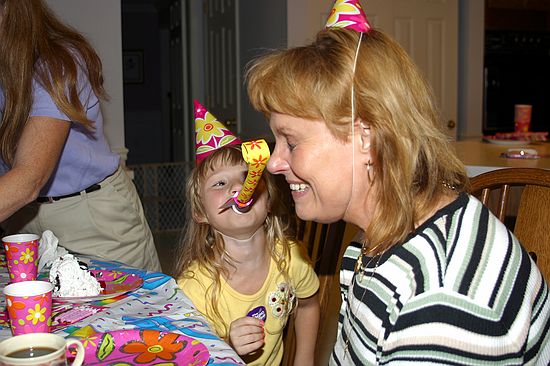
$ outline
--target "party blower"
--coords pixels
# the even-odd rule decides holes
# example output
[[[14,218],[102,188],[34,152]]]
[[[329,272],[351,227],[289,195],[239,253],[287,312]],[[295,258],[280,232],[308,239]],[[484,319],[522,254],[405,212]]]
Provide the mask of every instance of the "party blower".
[[[270,150],[265,140],[261,139],[242,143],[241,148],[244,161],[248,164],[248,170],[246,178],[242,188],[240,192],[235,192],[237,193],[219,208],[223,210],[231,207],[236,213],[244,213],[249,211],[254,200],[253,195],[260,181],[263,172],[270,157]]]

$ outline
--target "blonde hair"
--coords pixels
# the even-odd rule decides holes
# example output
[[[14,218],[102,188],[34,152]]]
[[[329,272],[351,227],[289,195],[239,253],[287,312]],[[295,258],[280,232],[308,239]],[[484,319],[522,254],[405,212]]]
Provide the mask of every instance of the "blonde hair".
[[[87,118],[85,109],[79,99],[78,80],[78,70],[79,66],[86,70],[92,89],[99,98],[107,98],[103,85],[102,67],[100,59],[85,38],[75,30],[60,21],[42,0],[2,0],[2,20],[0,24],[0,82],[5,98],[5,104],[0,129],[0,155],[11,166],[21,134],[28,119],[33,101],[32,84],[33,76],[51,96],[59,109],[75,122],[91,128],[93,123]]]
[[[211,226],[199,219],[206,216],[200,193],[205,181],[210,173],[224,166],[235,166],[243,163],[241,148],[237,145],[230,145],[217,150],[201,162],[192,172],[187,181],[186,189],[187,207],[187,221],[183,237],[179,244],[177,260],[175,270],[176,278],[194,278],[194,273],[188,269],[194,264],[206,272],[212,281],[212,285],[208,287],[205,295],[207,299],[207,317],[213,320],[211,325],[222,324],[222,328],[216,328],[218,335],[226,338],[228,334],[227,326],[223,321],[218,306],[221,289],[221,276],[227,274],[227,266],[233,266],[233,260],[225,250],[225,246],[222,236],[214,230]],[[289,248],[292,242],[290,231],[289,217],[287,207],[283,204],[273,176],[266,171],[262,175],[261,180],[266,186],[270,208],[264,225],[266,240],[271,257],[287,283],[291,280],[288,273],[290,254]]]
[[[464,166],[452,151],[448,138],[442,130],[440,118],[431,89],[418,69],[402,47],[380,31],[375,30],[362,34],[355,74],[353,72],[353,63],[360,38],[357,32],[345,29],[332,29],[319,32],[314,42],[306,46],[272,52],[253,61],[247,70],[248,93],[252,105],[268,117],[274,112],[312,120],[323,120],[335,137],[347,142],[351,134],[351,90],[353,84],[356,117],[371,126],[371,144],[376,192],[376,207],[369,225],[365,229],[366,240],[376,254],[405,239],[414,229],[415,222],[431,211],[445,189],[443,183],[460,191],[467,190],[468,180]]]

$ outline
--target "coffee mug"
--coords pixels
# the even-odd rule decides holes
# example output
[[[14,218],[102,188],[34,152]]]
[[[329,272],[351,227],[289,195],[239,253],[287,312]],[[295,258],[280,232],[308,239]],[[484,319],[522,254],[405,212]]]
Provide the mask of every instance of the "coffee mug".
[[[85,348],[79,340],[75,339],[66,339],[59,335],[48,333],[30,333],[13,337],[5,340],[0,343],[0,365],[7,366],[63,366],[67,365],[67,351],[71,346],[76,348],[76,357],[71,365],[76,366],[82,365],[85,354]]]

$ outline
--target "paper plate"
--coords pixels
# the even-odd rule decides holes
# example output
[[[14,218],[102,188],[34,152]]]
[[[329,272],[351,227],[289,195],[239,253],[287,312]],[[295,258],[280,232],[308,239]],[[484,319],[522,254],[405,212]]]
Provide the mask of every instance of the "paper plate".
[[[207,365],[210,355],[206,346],[193,338],[181,334],[162,332],[155,330],[136,330],[121,330],[94,334],[83,338],[79,338],[85,347],[86,353],[84,361],[84,365],[155,365],[172,366],[183,365]]]
[[[484,141],[492,144],[508,146],[523,146],[528,145],[532,142],[528,140],[523,140],[503,139],[498,139],[491,137],[484,137],[483,140]]]
[[[107,299],[115,297],[137,289],[141,287],[143,283],[143,279],[139,276],[135,274],[132,274],[119,271],[99,270],[89,270],[100,283],[102,288],[101,293],[95,296],[77,297],[53,297],[53,301],[75,303],[81,303]]]

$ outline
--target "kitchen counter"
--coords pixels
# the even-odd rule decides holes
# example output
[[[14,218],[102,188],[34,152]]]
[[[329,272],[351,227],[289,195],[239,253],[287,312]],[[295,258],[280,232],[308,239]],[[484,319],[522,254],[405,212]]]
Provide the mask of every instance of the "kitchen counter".
[[[550,169],[550,142],[537,142],[529,143],[517,146],[501,145],[492,143],[484,142],[480,139],[466,140],[453,142],[452,144],[455,149],[458,156],[466,165],[469,176],[474,176],[489,171],[497,169],[516,167],[529,168],[537,168]],[[501,153],[505,152],[511,148],[515,149],[522,148],[535,149],[541,157],[537,159],[513,159],[500,157]]]

